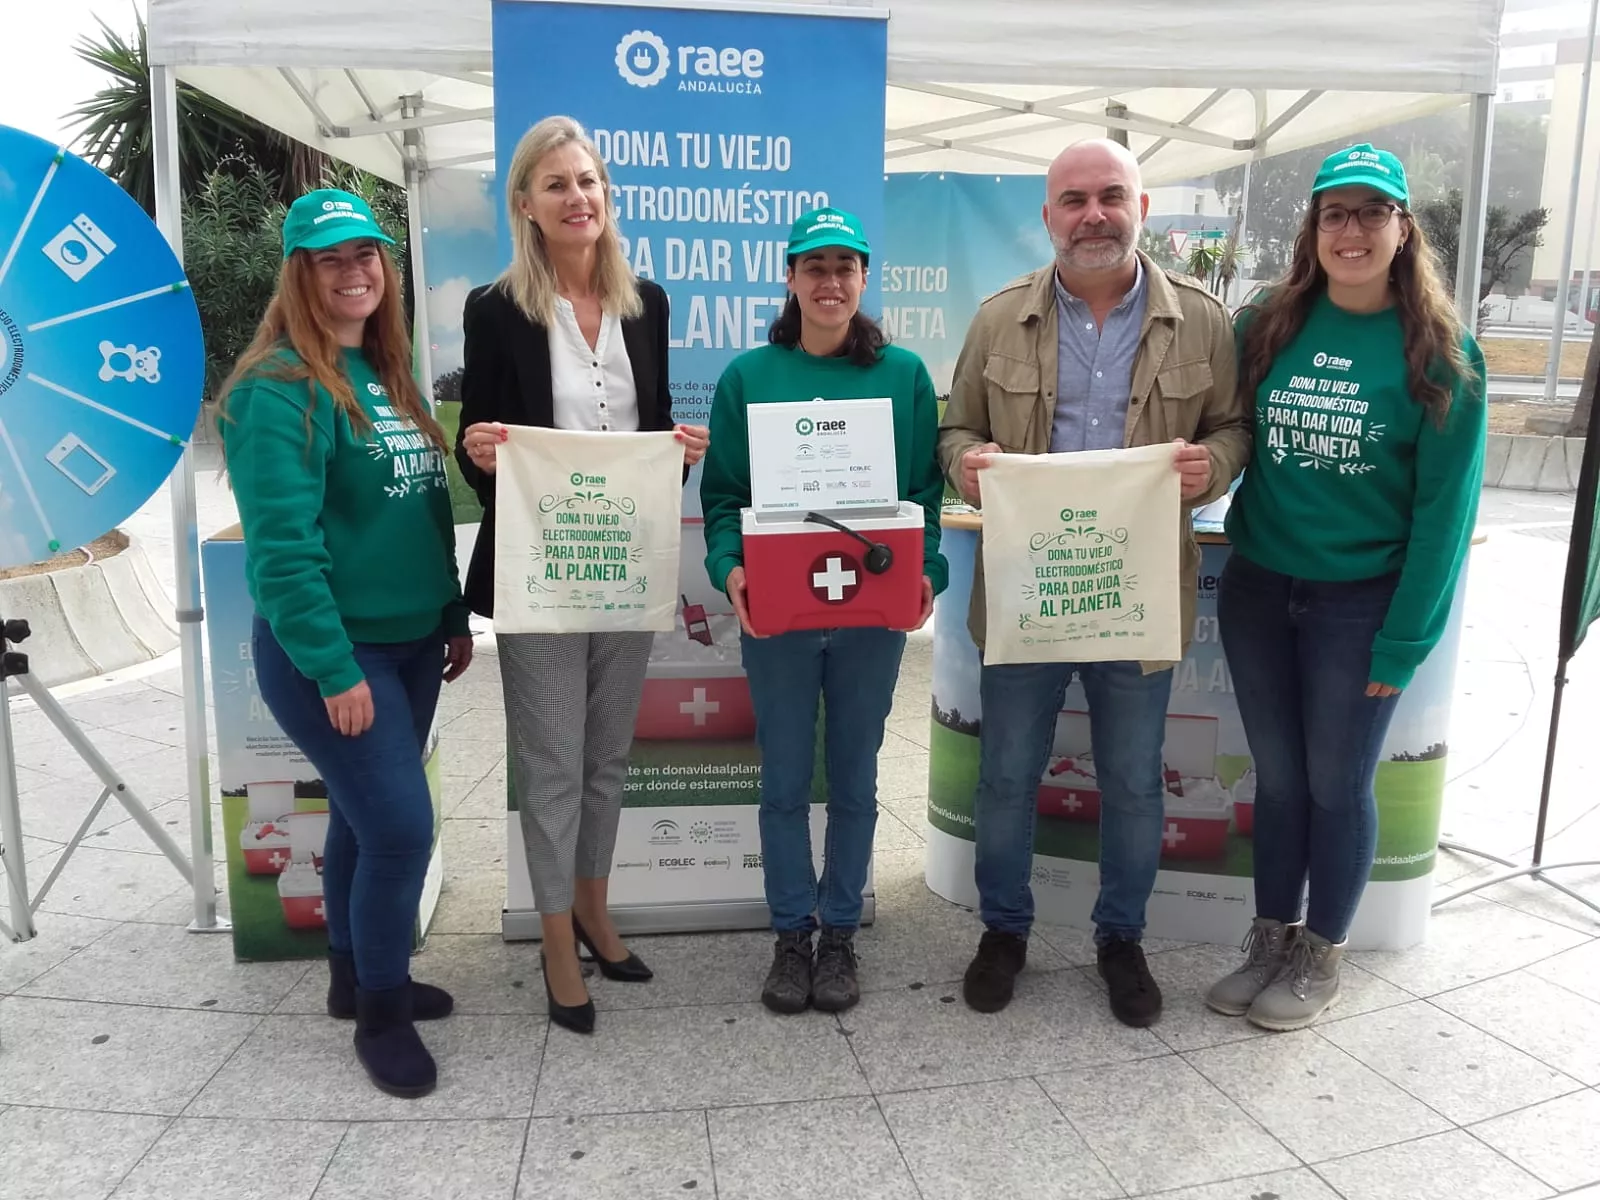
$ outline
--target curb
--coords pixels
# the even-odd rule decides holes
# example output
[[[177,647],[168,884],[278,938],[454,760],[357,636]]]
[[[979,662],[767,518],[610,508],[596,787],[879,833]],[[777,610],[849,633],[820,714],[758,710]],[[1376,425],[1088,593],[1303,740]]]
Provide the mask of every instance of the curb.
[[[54,572],[0,581],[0,614],[29,621],[33,636],[20,648],[29,655],[30,673],[47,688],[73,682],[153,660],[180,645],[171,602],[164,594],[149,594],[155,579],[139,542],[131,537],[124,551],[107,559]]]
[[[1490,433],[1487,438],[1483,487],[1488,488],[1541,492],[1575,492],[1586,439],[1551,436]]]

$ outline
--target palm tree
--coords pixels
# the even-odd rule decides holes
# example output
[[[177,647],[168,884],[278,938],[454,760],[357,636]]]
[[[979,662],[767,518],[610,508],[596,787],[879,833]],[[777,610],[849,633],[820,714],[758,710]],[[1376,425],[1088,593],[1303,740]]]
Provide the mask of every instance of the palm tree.
[[[1237,223],[1219,248],[1214,272],[1215,286],[1213,292],[1226,302],[1229,291],[1234,281],[1238,276],[1244,264],[1246,249],[1238,239],[1239,230]]]
[[[1207,289],[1216,292],[1215,278],[1222,253],[1222,247],[1213,239],[1196,239],[1187,254],[1186,265],[1190,275],[1205,282]]]
[[[148,212],[154,212],[153,119],[146,22],[139,16],[135,39],[126,39],[98,17],[99,37],[84,36],[73,49],[79,58],[109,75],[108,84],[70,114],[82,128],[76,140],[82,154],[119,183]],[[248,116],[184,83],[177,87],[179,160],[186,196],[197,194],[214,170],[236,159],[247,171],[256,166],[279,181],[279,199],[288,200],[321,183],[331,165],[326,156],[264,126]]]

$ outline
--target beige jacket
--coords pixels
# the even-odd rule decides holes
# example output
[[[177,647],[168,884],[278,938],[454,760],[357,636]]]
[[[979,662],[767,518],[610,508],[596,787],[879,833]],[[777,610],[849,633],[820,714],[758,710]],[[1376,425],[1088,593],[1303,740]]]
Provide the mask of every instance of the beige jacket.
[[[1251,413],[1236,388],[1236,355],[1232,327],[1226,307],[1195,281],[1163,271],[1141,253],[1148,288],[1146,309],[1134,365],[1124,444],[1131,448],[1181,439],[1209,446],[1212,462],[1211,485],[1203,495],[1186,504],[1182,513],[1181,614],[1185,654],[1194,627],[1199,553],[1191,528],[1191,509],[1221,497],[1247,464],[1252,442]],[[984,301],[968,332],[956,369],[937,448],[945,475],[959,489],[961,459],[968,450],[991,441],[1009,453],[1047,453],[1053,425],[1058,374],[1057,308],[1053,264],[1016,280]],[[976,645],[983,647],[986,627],[982,556],[979,546],[968,626]],[[1146,673],[1174,664],[1144,663]]]

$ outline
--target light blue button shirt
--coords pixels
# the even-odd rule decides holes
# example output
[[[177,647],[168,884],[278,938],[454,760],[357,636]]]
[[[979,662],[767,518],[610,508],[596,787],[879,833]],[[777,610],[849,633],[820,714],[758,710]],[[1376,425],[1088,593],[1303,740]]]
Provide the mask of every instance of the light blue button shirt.
[[[1058,331],[1058,390],[1050,444],[1051,453],[1123,448],[1133,369],[1147,303],[1147,284],[1141,261],[1136,260],[1136,277],[1132,287],[1099,328],[1088,305],[1067,292],[1055,277]]]

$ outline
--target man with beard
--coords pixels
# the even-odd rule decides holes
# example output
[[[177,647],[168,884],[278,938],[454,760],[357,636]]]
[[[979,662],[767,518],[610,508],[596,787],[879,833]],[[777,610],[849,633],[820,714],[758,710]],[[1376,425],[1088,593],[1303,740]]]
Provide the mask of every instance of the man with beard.
[[[1186,633],[1193,628],[1199,553],[1191,531],[1190,510],[1222,496],[1247,462],[1251,417],[1236,390],[1235,347],[1227,310],[1194,280],[1162,270],[1135,248],[1148,205],[1137,161],[1124,146],[1098,140],[1076,143],[1056,158],[1047,175],[1043,218],[1056,251],[1056,262],[1010,284],[984,302],[967,335],[939,436],[943,471],[970,504],[981,506],[980,475],[990,453],[1070,452],[1171,443],[1182,480],[1182,622]],[[1100,891],[1093,915],[1098,964],[1116,1019],[1139,1028],[1158,1020],[1162,998],[1141,949],[1146,904],[1157,876],[1164,819],[1163,740],[1174,663],[1116,663],[983,665],[980,770],[975,798],[976,880],[985,931],[964,979],[964,1000],[977,1011],[996,1012],[1009,1002],[1024,961],[1034,913],[1030,883],[1038,781],[1045,770],[1065,692],[1075,674],[1083,683],[1090,714],[1093,768],[1101,795]],[[981,650],[985,628],[981,557],[972,591],[968,628]]]

